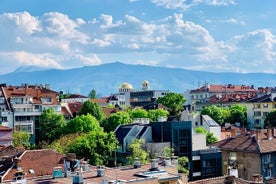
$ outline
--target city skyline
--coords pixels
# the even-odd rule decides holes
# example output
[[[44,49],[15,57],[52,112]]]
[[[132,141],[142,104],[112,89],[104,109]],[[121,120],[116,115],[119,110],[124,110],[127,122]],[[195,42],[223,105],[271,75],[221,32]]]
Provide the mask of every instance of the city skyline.
[[[192,0],[188,1],[182,0],[153,0],[149,1],[135,0],[104,1],[89,0],[79,1],[29,0],[23,3],[18,0],[3,0],[0,7],[0,20],[1,26],[0,33],[2,41],[0,45],[0,74],[10,73],[20,66],[34,66],[63,69],[102,64],[117,61],[129,64],[140,64],[214,72],[267,73],[275,73],[276,63],[276,51],[275,24],[273,19],[276,13],[274,9],[276,2],[271,0],[264,2],[253,0],[249,2],[238,0]]]

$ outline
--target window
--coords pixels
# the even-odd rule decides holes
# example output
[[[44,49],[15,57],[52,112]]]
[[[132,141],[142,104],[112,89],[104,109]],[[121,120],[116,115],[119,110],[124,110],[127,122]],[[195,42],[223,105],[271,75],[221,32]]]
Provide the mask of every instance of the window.
[[[271,161],[271,154],[264,154],[264,163],[270,163]]]
[[[263,108],[268,108],[268,104],[266,102],[264,105],[263,103]]]
[[[254,104],[254,108],[260,108],[260,104]]]
[[[271,177],[272,172],[271,168],[267,168],[266,171],[266,177]]]
[[[32,126],[33,125],[15,125],[15,129],[16,131],[20,131],[27,132],[32,134],[33,133]]]
[[[261,111],[254,111],[254,116],[261,116]]]

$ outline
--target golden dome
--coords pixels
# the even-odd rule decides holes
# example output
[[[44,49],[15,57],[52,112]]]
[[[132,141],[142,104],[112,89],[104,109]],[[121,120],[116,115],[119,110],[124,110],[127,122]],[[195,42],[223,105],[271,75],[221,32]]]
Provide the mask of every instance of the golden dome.
[[[121,84],[119,88],[120,89],[133,89],[132,85],[128,83],[124,82],[126,83]]]

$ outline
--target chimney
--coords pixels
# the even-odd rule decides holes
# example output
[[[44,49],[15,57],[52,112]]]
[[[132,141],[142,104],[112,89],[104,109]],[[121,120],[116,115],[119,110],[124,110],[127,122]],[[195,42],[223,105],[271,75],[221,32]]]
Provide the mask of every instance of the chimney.
[[[276,137],[276,128],[272,128],[272,136],[275,137]]]
[[[140,158],[134,158],[133,168],[140,168],[141,167],[141,163]]]
[[[104,167],[102,166],[98,166],[97,171],[97,177],[101,177],[104,176]]]
[[[237,133],[236,129],[234,127],[230,127],[231,129],[231,137],[236,137]]]
[[[176,156],[172,156],[171,164],[174,166],[178,167],[178,157]]]
[[[267,139],[270,140],[272,139],[272,130],[274,129],[267,129]]]
[[[158,166],[157,159],[151,159],[151,166],[150,171],[158,171]]]
[[[241,133],[242,135],[246,135],[247,131],[247,129],[245,128],[241,128]]]

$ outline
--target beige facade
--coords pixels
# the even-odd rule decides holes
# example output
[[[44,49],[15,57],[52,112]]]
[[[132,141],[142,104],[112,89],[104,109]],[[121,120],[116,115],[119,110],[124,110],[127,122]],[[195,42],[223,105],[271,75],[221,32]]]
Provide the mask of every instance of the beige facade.
[[[237,173],[239,178],[242,178],[246,180],[250,180],[252,179],[254,175],[259,174],[262,172],[260,171],[261,165],[261,161],[260,154],[258,153],[243,152],[239,152],[220,150],[222,151],[223,163],[223,173],[224,175],[228,175],[231,169],[233,169],[237,168]]]

